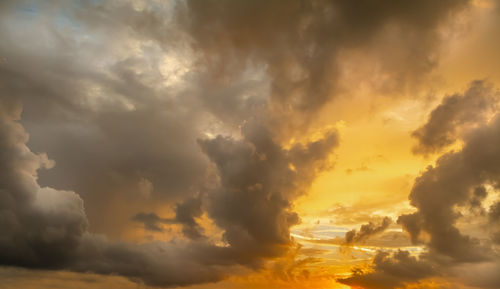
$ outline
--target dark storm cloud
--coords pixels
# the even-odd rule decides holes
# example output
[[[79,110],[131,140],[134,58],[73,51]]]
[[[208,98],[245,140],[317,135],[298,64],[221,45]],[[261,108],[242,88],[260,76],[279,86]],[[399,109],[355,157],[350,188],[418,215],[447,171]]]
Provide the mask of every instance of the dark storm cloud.
[[[191,97],[162,84],[165,80],[160,71],[162,52],[155,45],[141,44],[138,53],[125,48],[135,44],[134,35],[127,34],[127,27],[115,26],[92,28],[70,17],[72,12],[77,13],[79,6],[67,6],[62,2],[47,2],[35,7],[31,14],[22,9],[33,8],[21,0],[6,11],[0,22],[0,34],[3,40],[0,44],[0,92],[3,98],[20,99],[23,104],[23,117],[21,121],[31,135],[29,146],[34,151],[44,151],[59,164],[52,170],[40,172],[40,184],[76,191],[84,198],[92,230],[116,236],[129,225],[125,207],[135,211],[153,201],[177,202],[195,193],[204,178],[207,162],[195,141],[204,131],[203,125],[208,122],[199,102]],[[61,21],[67,21],[69,25],[60,26]]]
[[[391,225],[392,221],[389,217],[385,217],[379,225],[370,222],[367,224],[362,225],[358,231],[354,229],[347,232],[345,236],[345,243],[349,244],[363,242],[372,236],[381,233],[387,229]]]
[[[64,269],[105,274],[118,274],[147,284],[166,286],[181,285],[220,280],[224,274],[212,266],[218,260],[210,260],[210,265],[201,259],[205,250],[215,250],[208,245],[195,245],[188,247],[172,243],[164,243],[139,245],[108,241],[105,237],[89,234],[87,230],[88,223],[84,211],[83,202],[76,193],[45,187],[41,188],[36,181],[38,169],[51,164],[45,155],[35,155],[25,145],[28,138],[23,128],[18,122],[21,110],[20,105],[1,99],[0,104],[0,198],[0,229],[2,233],[0,240],[0,264],[5,265],[21,266],[31,268]]]
[[[299,222],[299,217],[293,210],[293,200],[305,193],[317,175],[329,167],[329,154],[338,144],[338,134],[333,131],[316,140],[284,148],[273,132],[306,125],[337,90],[339,74],[338,54],[345,49],[370,49],[388,29],[398,40],[398,45],[387,45],[401,53],[384,52],[377,56],[388,73],[406,79],[427,71],[433,66],[432,53],[439,42],[438,27],[469,1],[388,1],[375,5],[369,1],[223,1],[188,1],[186,5],[158,4],[136,10],[131,3],[112,1],[47,1],[33,6],[31,1],[2,2],[0,8],[0,162],[0,264],[121,275],[149,285],[174,286],[222,280],[237,265],[258,268],[269,259],[284,255],[291,247],[290,227]],[[181,224],[185,235],[192,240],[150,243],[141,245],[110,241],[95,231],[117,237],[130,224],[129,208],[136,212],[149,210],[148,206],[157,203],[174,208],[176,215],[170,220],[151,214],[136,215],[135,219],[151,229],[160,229],[163,222]],[[203,230],[195,220],[205,212],[223,232],[225,246],[216,246],[203,237]],[[391,261],[381,256],[379,268],[395,276]],[[395,256],[396,262],[413,264],[418,262],[402,253]],[[46,152],[57,164],[53,169],[37,173],[37,169],[54,165],[46,156],[32,152]],[[241,124],[241,138],[219,135],[221,131],[237,134]],[[418,214],[418,231],[429,230]],[[212,164],[216,170],[215,180],[207,180]],[[22,125],[18,122],[21,112],[20,102],[23,106]],[[171,69],[167,78],[161,70],[166,68]],[[24,127],[31,135],[28,146]],[[204,134],[217,136],[204,139]]]
[[[398,221],[411,234],[413,241],[418,242],[420,233],[426,232],[430,238],[428,245],[432,253],[441,254],[459,262],[478,261],[488,259],[485,248],[479,244],[479,240],[462,234],[455,224],[460,216],[454,207],[469,204],[479,207],[488,194],[483,185],[490,183],[497,186],[500,179],[500,171],[496,164],[500,159],[500,118],[498,114],[488,124],[483,124],[465,136],[464,140],[465,144],[461,151],[446,153],[437,160],[435,166],[430,166],[416,180],[409,197],[411,205],[417,208],[417,212],[401,216]],[[438,135],[446,137],[455,124],[460,125],[472,121],[478,121],[485,122],[484,117],[485,110],[490,110],[495,96],[493,88],[485,86],[483,82],[475,81],[465,94],[456,94],[448,98],[431,113],[430,121],[424,128],[440,125],[445,128],[441,131],[433,131]],[[432,129],[423,129],[430,132]]]
[[[375,4],[369,1],[282,1],[278,0],[266,1],[205,1],[189,0],[183,14],[179,12],[180,25],[186,28],[189,35],[194,41],[194,48],[204,53],[203,64],[212,67],[214,75],[227,78],[241,70],[249,63],[262,63],[271,78],[271,108],[275,117],[292,113],[302,113],[302,123],[325,104],[337,91],[339,73],[339,53],[346,49],[375,49],[379,46],[383,46],[377,59],[385,73],[390,74],[402,84],[427,71],[434,66],[433,54],[439,43],[438,26],[456,12],[467,5],[468,1],[379,1]],[[391,43],[391,32],[398,42]]]
[[[22,100],[24,109],[22,123],[32,136],[29,144],[33,151],[47,152],[59,164],[52,170],[40,172],[40,184],[77,191],[86,203],[87,214],[93,231],[118,236],[128,225],[125,207],[138,212],[152,202],[176,203],[196,194],[203,182],[208,164],[194,140],[213,128],[234,132],[243,121],[252,117],[261,118],[264,125],[279,133],[308,123],[306,115],[312,117],[330,97],[336,86],[338,50],[354,47],[360,48],[372,46],[387,26],[393,25],[411,33],[401,33],[399,51],[419,51],[417,58],[413,53],[394,63],[428,63],[427,59],[436,44],[436,28],[468,1],[421,1],[409,4],[397,1],[384,1],[376,6],[368,2],[354,4],[343,1],[217,1],[188,1],[185,5],[179,2],[147,5],[142,10],[127,2],[93,1],[78,2],[48,1],[35,5],[29,1],[9,1],[2,4],[0,27],[0,88],[3,96]],[[163,55],[170,55],[181,62],[164,64],[173,71],[166,77],[162,71]],[[181,84],[161,85],[167,80],[181,78]],[[403,76],[400,66],[387,69]],[[181,66],[185,58],[193,65]],[[417,70],[405,68],[407,72]]]
[[[36,180],[38,168],[50,167],[51,163],[44,154],[38,155],[31,152],[25,145],[28,137],[23,128],[17,121],[20,117],[21,107],[18,102],[13,102],[0,98],[0,229],[2,235],[0,242],[0,263],[5,264],[23,266],[37,266],[52,267],[64,262],[71,258],[71,249],[75,247],[80,236],[87,229],[87,221],[83,206],[83,202],[77,194],[69,191],[61,191],[39,186]]]
[[[439,106],[436,107],[431,113],[426,124],[413,132],[412,136],[418,139],[418,144],[413,148],[413,152],[417,154],[426,154],[439,152],[444,148],[454,143],[465,129],[484,124],[486,123],[488,115],[496,111],[498,106],[499,96],[498,92],[489,85],[483,81],[474,81],[470,85],[467,91],[462,94],[458,93],[445,97]]]
[[[285,253],[292,241],[290,237],[290,227],[299,223],[299,217],[292,209],[292,202],[299,196],[304,194],[317,174],[329,166],[329,156],[338,143],[338,137],[335,131],[327,133],[324,138],[304,144],[296,144],[286,151],[273,140],[269,130],[256,121],[250,121],[243,126],[242,131],[243,138],[238,140],[220,136],[213,139],[199,141],[203,150],[216,166],[220,177],[220,186],[208,196],[208,211],[210,216],[220,228],[225,229],[224,238],[234,249],[243,263],[259,261],[261,257],[276,257]]]
[[[343,279],[336,279],[341,283],[352,286],[368,289],[388,289],[399,288],[410,282],[414,282],[424,278],[434,276],[436,273],[431,263],[425,260],[419,259],[413,256],[407,251],[399,251],[392,254],[379,251],[373,259],[373,272],[364,272],[360,269],[355,269],[351,277]]]
[[[472,132],[465,140],[465,146],[461,151],[448,153],[439,158],[434,167],[430,166],[422,175],[417,178],[410,194],[410,203],[419,210],[415,213],[401,216],[398,222],[404,226],[416,241],[421,232],[429,233],[430,239],[428,245],[433,252],[447,256],[457,261],[478,261],[487,259],[485,249],[480,246],[479,241],[469,236],[463,235],[454,224],[460,216],[455,210],[455,206],[467,204],[471,200],[477,199],[476,193],[478,187],[489,182],[497,185],[500,178],[500,171],[496,164],[500,159],[500,119],[497,115],[491,123]]]
[[[117,274],[148,285],[161,286],[179,286],[220,280],[237,265],[259,268],[268,258],[280,256],[286,253],[292,244],[288,228],[299,221],[297,214],[291,211],[291,202],[306,190],[314,178],[328,163],[328,156],[337,144],[337,133],[331,132],[322,139],[304,144],[296,144],[286,151],[273,141],[265,128],[255,124],[247,124],[243,129],[244,140],[219,137],[211,140],[201,140],[200,145],[217,167],[220,174],[221,184],[209,196],[211,202],[209,212],[217,225],[225,231],[225,240],[229,246],[216,246],[202,238],[201,229],[194,219],[202,215],[201,201],[197,198],[187,199],[176,206],[176,216],[172,219],[163,219],[153,214],[139,214],[134,217],[154,229],[159,229],[158,223],[178,223],[183,225],[183,231],[186,236],[199,241],[187,242],[176,241],[149,243],[141,245],[109,241],[106,237],[89,233],[87,229],[88,224],[81,199],[76,193],[46,187],[40,188],[37,182],[37,169],[54,165],[44,154],[36,156],[26,145],[28,137],[19,121],[21,108],[18,102],[3,98],[0,103],[0,170],[2,174],[0,178],[0,229],[3,233],[0,239],[0,264],[33,268],[60,269],[103,274]]]

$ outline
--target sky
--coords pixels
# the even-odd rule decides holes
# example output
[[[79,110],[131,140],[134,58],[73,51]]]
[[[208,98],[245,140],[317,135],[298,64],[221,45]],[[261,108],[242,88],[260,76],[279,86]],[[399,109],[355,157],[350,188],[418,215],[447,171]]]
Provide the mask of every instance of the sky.
[[[3,0],[0,9],[0,289],[78,288],[295,289],[500,289],[500,49],[500,2],[496,0],[358,0],[80,0]]]

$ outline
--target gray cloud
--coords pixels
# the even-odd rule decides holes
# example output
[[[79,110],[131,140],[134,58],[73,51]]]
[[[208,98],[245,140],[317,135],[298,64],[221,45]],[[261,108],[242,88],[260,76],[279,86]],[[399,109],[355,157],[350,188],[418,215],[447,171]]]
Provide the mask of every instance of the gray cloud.
[[[34,151],[43,151],[50,155],[58,164],[54,169],[40,172],[39,181],[42,185],[77,191],[85,201],[92,231],[117,236],[128,226],[129,210],[138,210],[155,202],[176,202],[196,193],[198,186],[203,183],[207,163],[195,140],[203,134],[203,124],[209,121],[195,100],[162,84],[165,80],[160,72],[161,52],[155,45],[143,44],[137,53],[129,48],[135,44],[136,39],[117,26],[109,31],[93,30],[62,12],[67,7],[48,3],[39,7],[40,11],[34,15],[26,15],[15,8],[0,21],[0,33],[5,40],[0,45],[0,54],[5,60],[0,63],[0,83],[2,98],[20,99],[23,104],[23,125],[31,134],[29,146]],[[63,13],[58,16],[74,25],[57,26],[50,13]],[[77,34],[77,29],[90,29],[83,32]],[[87,40],[81,33],[93,36]],[[20,31],[12,30],[12,26],[19,27]],[[150,184],[149,188],[144,188],[143,183]],[[107,37],[113,33],[112,41]],[[22,7],[23,1],[16,4]]]
[[[157,215],[158,214],[152,213],[143,213],[141,212],[132,217],[132,220],[143,224],[145,229],[148,230],[152,231],[161,232],[165,230],[162,228],[162,224],[170,224],[172,223],[172,219],[162,218]]]
[[[384,217],[382,221],[379,225],[370,222],[367,224],[362,225],[358,231],[354,229],[347,232],[345,236],[345,243],[350,244],[354,243],[363,242],[372,236],[381,233],[387,229],[391,225],[392,221],[389,217]]]
[[[243,129],[243,140],[220,137],[199,141],[200,145],[217,167],[221,182],[209,195],[210,203],[209,213],[219,227],[225,230],[225,240],[229,246],[216,246],[202,238],[201,229],[194,219],[202,214],[201,201],[197,198],[187,199],[176,206],[176,216],[172,219],[163,219],[153,214],[139,214],[134,217],[154,229],[159,229],[158,223],[181,223],[184,227],[184,235],[199,241],[146,243],[141,245],[109,241],[106,237],[89,233],[83,202],[76,193],[38,186],[37,174],[38,168],[54,166],[45,154],[35,155],[26,145],[28,136],[19,122],[21,107],[18,102],[3,99],[0,103],[0,168],[3,173],[0,179],[1,214],[0,264],[7,265],[51,269],[62,269],[103,274],[118,274],[139,282],[156,286],[175,286],[218,281],[238,265],[258,268],[270,257],[276,257],[286,253],[292,244],[289,234],[289,227],[299,221],[297,214],[291,211],[291,202],[305,190],[328,162],[328,156],[338,142],[336,132],[331,132],[322,139],[305,144],[297,144],[287,151],[272,141],[266,129],[256,124],[247,124]]]
[[[491,205],[490,209],[488,214],[491,221],[494,222],[500,221],[500,202],[496,202],[495,204]]]
[[[436,62],[432,56],[439,43],[439,25],[466,6],[468,1],[427,1],[382,1],[375,6],[367,1],[352,3],[344,1],[268,1],[188,1],[184,4],[158,4],[138,9],[128,2],[92,1],[79,2],[47,1],[33,8],[28,1],[1,1],[0,22],[0,168],[0,230],[0,263],[8,265],[121,275],[150,285],[173,286],[221,280],[239,265],[257,269],[269,259],[285,254],[293,244],[289,228],[301,221],[293,209],[293,201],[304,193],[318,174],[329,167],[328,155],[338,144],[337,132],[331,131],[318,140],[282,148],[280,136],[288,130],[304,127],[338,91],[339,60],[342,50],[359,49],[374,53],[383,70],[403,86],[431,69]],[[153,230],[161,230],[164,223],[181,224],[188,241],[161,242],[138,245],[109,240],[96,232],[115,238],[130,225],[130,212],[148,211],[156,204],[172,207],[177,215],[166,220],[152,213],[138,214],[133,218]],[[205,212],[224,233],[225,246],[217,246],[208,242],[196,220]],[[415,215],[415,232],[431,231],[420,213]],[[388,258],[381,256],[379,268],[392,273]],[[47,152],[58,164],[52,170],[37,170],[54,165],[45,155],[30,152]],[[411,264],[416,261],[402,253],[396,257]],[[29,143],[24,129],[30,132]]]
[[[105,237],[87,233],[88,224],[82,201],[75,192],[59,190],[48,187],[40,187],[37,182],[37,169],[51,165],[45,154],[38,155],[31,152],[25,145],[28,138],[23,128],[18,122],[21,110],[19,105],[2,99],[0,103],[0,171],[2,172],[0,180],[0,229],[2,233],[0,240],[0,264],[5,265],[21,266],[32,268],[60,269],[107,274],[118,274],[150,285],[173,286],[220,280],[224,274],[212,264],[218,261],[210,259],[211,265],[203,261],[204,251],[216,250],[208,244],[201,244],[190,247],[173,243],[155,243],[139,245],[108,241]]]
[[[339,65],[339,56],[344,50],[365,49],[375,54],[380,67],[402,86],[418,78],[434,66],[436,59],[432,57],[439,42],[438,26],[456,12],[467,6],[468,1],[421,1],[409,3],[401,1],[379,1],[376,6],[368,1],[357,2],[337,1],[288,1],[284,6],[282,1],[194,1],[187,1],[185,12],[178,15],[180,26],[185,28],[194,42],[193,47],[204,54],[203,64],[213,68],[212,73],[222,78],[228,78],[242,70],[250,63],[264,65],[271,79],[271,90],[270,107],[282,130],[281,117],[296,113],[301,113],[300,124],[304,124],[328,101],[339,91],[337,82],[341,73]],[[301,125],[292,118],[287,118],[290,127],[297,129]]]
[[[372,272],[355,271],[352,277],[339,281],[346,284],[355,285],[365,288],[393,288],[425,278],[439,275],[454,278],[463,284],[485,288],[494,288],[499,286],[498,280],[490,274],[500,263],[500,258],[493,244],[497,241],[498,231],[494,229],[497,215],[497,203],[493,204],[488,211],[488,217],[480,230],[487,234],[475,236],[463,232],[457,223],[462,216],[457,207],[469,206],[484,212],[483,203],[489,193],[484,186],[491,185],[497,189],[500,181],[500,171],[497,164],[500,157],[500,116],[498,113],[490,122],[481,124],[463,136],[465,144],[461,150],[444,153],[436,162],[435,166],[430,166],[416,179],[409,196],[410,204],[416,208],[417,212],[401,215],[397,220],[409,234],[413,243],[425,246],[426,250],[419,255],[419,260],[413,258],[412,263],[400,262],[401,256],[376,255]],[[461,116],[475,113],[474,107],[470,112],[466,107],[459,108],[460,112],[447,108],[450,103],[462,102],[466,98],[479,97],[479,102],[483,101],[486,107],[491,103],[482,98],[485,89],[482,82],[475,82],[465,94],[457,94],[444,101],[431,115],[431,123],[438,120],[436,115],[452,111],[450,123],[454,122],[454,118],[460,115],[459,119],[470,120],[470,118]],[[381,266],[381,264],[397,264],[397,269],[408,273],[419,272],[412,267],[423,262],[422,268],[435,268],[422,274],[397,276],[388,270],[392,267]],[[483,277],[481,281],[477,277],[478,273]],[[443,119],[445,127],[450,124]],[[473,99],[469,99],[475,108]],[[489,88],[485,91],[494,91]]]
[[[430,235],[429,248],[438,254],[442,254],[458,261],[478,261],[487,259],[485,248],[480,245],[478,241],[471,237],[461,234],[455,223],[460,216],[453,208],[458,205],[464,205],[477,198],[475,193],[477,187],[489,182],[498,183],[500,173],[494,164],[500,155],[500,151],[496,147],[500,144],[497,136],[500,128],[500,122],[497,116],[490,124],[476,130],[467,137],[465,146],[461,151],[444,154],[436,163],[435,167],[430,167],[420,176],[416,180],[410,195],[410,203],[419,210],[415,213],[401,216],[398,221],[409,231],[413,239],[417,240],[420,233],[424,231]]]
[[[38,266],[55,267],[71,259],[71,249],[75,248],[81,235],[86,231],[87,223],[82,201],[78,195],[70,191],[57,190],[46,187],[41,188],[36,181],[38,168],[48,167],[52,164],[44,154],[34,154],[24,145],[28,138],[23,128],[17,121],[20,117],[21,107],[18,102],[13,102],[0,98],[0,200],[0,229],[2,233],[0,240],[0,262],[3,264],[34,267]]]
[[[373,272],[364,272],[360,269],[355,269],[352,276],[344,279],[337,279],[339,282],[347,285],[370,289],[388,289],[399,288],[410,282],[414,282],[424,278],[434,276],[436,272],[432,264],[425,260],[419,259],[413,256],[407,251],[398,251],[392,254],[379,251],[373,259]]]
[[[256,117],[275,134],[280,135],[306,125],[335,92],[338,75],[337,59],[339,51],[352,48],[367,48],[386,41],[400,53],[391,53],[391,62],[381,51],[380,61],[398,77],[416,71],[429,71],[429,56],[438,42],[436,28],[455,12],[466,6],[467,1],[425,1],[408,5],[385,0],[375,8],[369,3],[348,4],[343,1],[294,1],[285,5],[278,1],[196,1],[147,4],[141,9],[125,1],[84,1],[74,5],[60,1],[46,1],[34,7],[30,1],[4,1],[2,5],[0,56],[0,83],[2,96],[22,100],[24,109],[22,123],[31,136],[29,145],[32,150],[49,154],[58,164],[55,169],[39,172],[39,184],[78,192],[85,202],[91,231],[118,237],[129,225],[127,211],[146,211],[150,205],[160,202],[172,205],[197,194],[199,187],[204,184],[209,164],[195,141],[208,133],[215,135],[221,132],[238,133],[237,127],[249,118]],[[400,27],[396,31],[399,46],[384,38],[388,26]],[[409,63],[422,68],[410,70],[395,63]],[[141,186],[144,182],[151,184],[146,190]],[[405,53],[412,46],[411,55]]]
[[[317,174],[329,166],[328,157],[333,149],[338,145],[338,137],[335,131],[327,133],[323,139],[304,144],[297,144],[286,150],[282,148],[273,140],[269,130],[253,120],[243,125],[241,141],[219,136],[217,138],[199,141],[201,147],[217,168],[220,178],[220,184],[208,197],[208,213],[217,225],[225,230],[224,239],[237,251],[242,262],[250,262],[259,261],[260,257],[275,257],[283,254],[288,248],[292,241],[290,237],[290,227],[299,223],[299,216],[291,210],[293,200],[304,193]]]
[[[491,228],[491,238],[494,243],[499,244],[500,244],[500,229],[498,229],[498,225],[500,224],[500,201],[497,201],[497,202],[490,206],[488,213],[488,217],[490,224]]]
[[[416,130],[411,135],[418,139],[418,144],[413,148],[413,152],[417,154],[426,154],[439,152],[446,147],[454,143],[466,130],[486,123],[488,115],[496,111],[498,104],[499,96],[497,91],[484,81],[474,81],[470,85],[466,92],[462,94],[458,93],[445,97],[441,103],[431,113],[426,124]]]

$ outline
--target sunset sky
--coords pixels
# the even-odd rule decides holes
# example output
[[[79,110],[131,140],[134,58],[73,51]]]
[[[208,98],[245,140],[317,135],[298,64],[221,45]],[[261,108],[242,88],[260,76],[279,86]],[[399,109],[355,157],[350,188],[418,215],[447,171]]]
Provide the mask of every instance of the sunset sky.
[[[0,289],[78,288],[101,289],[163,288],[210,289],[499,289],[500,279],[500,0],[163,0],[1,0],[0,5]]]

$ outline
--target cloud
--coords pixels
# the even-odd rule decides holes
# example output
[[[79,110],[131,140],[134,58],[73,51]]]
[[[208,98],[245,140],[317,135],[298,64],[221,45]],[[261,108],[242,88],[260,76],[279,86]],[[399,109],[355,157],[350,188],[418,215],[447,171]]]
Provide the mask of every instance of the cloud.
[[[2,173],[0,179],[0,216],[0,228],[2,235],[0,242],[0,262],[4,264],[33,267],[41,266],[48,267],[56,267],[72,258],[72,251],[78,243],[79,238],[86,230],[88,225],[83,206],[83,202],[78,195],[70,191],[57,190],[46,187],[41,188],[36,181],[38,169],[46,167],[49,162],[46,155],[32,153],[25,145],[28,137],[23,128],[17,121],[20,116],[21,108],[18,102],[0,99],[0,169]]]
[[[376,6],[367,1],[353,3],[342,1],[291,1],[284,5],[279,1],[188,1],[183,13],[179,13],[178,21],[193,41],[193,48],[205,56],[200,62],[211,68],[212,73],[222,79],[229,79],[250,64],[263,66],[270,77],[270,108],[280,125],[282,117],[287,117],[290,126],[296,129],[301,126],[288,116],[297,113],[301,114],[300,123],[304,124],[335,95],[339,92],[339,80],[342,73],[340,59],[344,51],[363,50],[374,55],[374,61],[383,72],[398,80],[401,86],[418,78],[434,67],[436,50],[439,45],[438,27],[454,14],[467,6],[468,1],[421,1],[409,4],[395,1],[379,1]],[[214,101],[224,101],[222,97]]]
[[[299,216],[291,210],[293,201],[299,196],[304,194],[318,173],[330,166],[329,156],[338,143],[338,137],[335,131],[329,132],[321,139],[304,144],[295,144],[289,149],[284,149],[272,139],[270,132],[257,121],[249,121],[242,128],[242,140],[237,140],[220,136],[199,141],[201,148],[216,166],[220,179],[220,184],[208,197],[208,213],[217,225],[225,230],[224,240],[233,247],[243,262],[253,263],[263,257],[270,258],[284,254],[292,242],[290,235],[290,227],[299,223]]]
[[[471,83],[463,95],[459,93],[447,96],[442,101],[431,113],[426,124],[411,133],[418,140],[418,144],[412,149],[415,154],[425,154],[436,153],[441,151],[448,146],[454,143],[469,129],[485,124],[490,116],[495,112],[498,106],[499,96],[498,92],[489,84],[484,81],[477,81]]]
[[[217,167],[221,182],[209,196],[211,203],[208,212],[218,226],[225,230],[224,236],[228,246],[217,246],[202,238],[200,228],[194,218],[201,216],[201,200],[196,198],[186,200],[176,206],[176,216],[172,219],[163,219],[154,214],[138,214],[134,218],[154,230],[160,229],[158,223],[181,223],[184,228],[184,234],[195,241],[178,242],[178,241],[137,244],[110,241],[104,236],[89,233],[83,202],[76,193],[39,186],[37,182],[37,169],[55,165],[44,155],[35,155],[26,145],[28,137],[19,121],[21,110],[19,102],[2,99],[0,103],[0,168],[3,173],[0,179],[1,214],[0,228],[3,233],[0,243],[0,264],[7,265],[47,269],[61,269],[102,274],[117,274],[152,286],[176,286],[219,281],[239,265],[257,269],[269,258],[284,255],[293,244],[288,228],[299,221],[297,214],[291,211],[291,202],[298,196],[303,194],[314,178],[328,164],[328,156],[338,143],[337,134],[333,131],[321,139],[304,144],[297,144],[287,150],[282,148],[271,139],[266,129],[256,124],[247,124],[242,131],[244,139],[240,140],[221,137],[199,141],[200,145]]]
[[[203,213],[201,200],[198,198],[190,198],[192,199],[187,199],[177,205],[175,209],[176,214],[174,218],[162,218],[154,213],[139,213],[132,217],[132,220],[143,224],[146,230],[160,232],[164,231],[163,226],[165,224],[182,224],[182,231],[185,236],[191,239],[199,239],[204,237],[203,232],[203,228],[196,222],[195,218],[201,217]]]
[[[174,220],[170,219],[160,218],[157,214],[153,213],[139,213],[132,217],[132,221],[138,222],[143,224],[145,229],[148,230],[152,231],[161,232],[165,230],[162,228],[162,224],[170,224]]]
[[[496,202],[495,204],[491,205],[491,206],[489,210],[488,216],[489,216],[491,222],[496,222],[500,221],[500,202]]]
[[[384,69],[395,75],[412,74],[413,69],[407,69],[408,62],[420,66],[425,63],[438,45],[437,28],[455,13],[467,6],[467,1],[445,1],[437,5],[432,1],[402,5],[387,1],[374,8],[370,3],[347,4],[343,1],[293,1],[284,5],[278,1],[228,1],[202,2],[197,1],[158,3],[147,2],[141,7],[126,1],[86,1],[76,4],[53,1],[34,4],[30,1],[3,1],[0,35],[4,40],[0,45],[0,82],[2,96],[22,100],[24,109],[22,123],[31,136],[29,145],[32,150],[45,152],[59,164],[54,169],[39,172],[39,184],[78,192],[86,205],[86,212],[92,231],[118,238],[129,226],[130,211],[147,212],[152,204],[163,203],[172,206],[196,195],[205,182],[209,164],[195,140],[207,135],[237,135],[238,126],[252,117],[257,118],[278,138],[291,134],[304,135],[302,130],[330,99],[336,94],[340,70],[338,62],[340,52],[353,48],[366,49],[382,42],[400,52],[386,55],[387,48],[381,49],[376,62],[387,64]],[[395,41],[383,35],[395,33]],[[406,51],[419,51],[418,55],[408,55]]]
[[[355,271],[352,277],[339,281],[347,284],[360,286],[364,288],[392,288],[400,286],[407,282],[415,282],[423,278],[434,276],[444,276],[454,279],[463,284],[485,288],[493,288],[499,285],[497,278],[493,278],[489,273],[500,265],[500,258],[494,246],[497,231],[493,230],[496,219],[497,203],[493,204],[488,211],[488,218],[482,218],[480,214],[473,216],[480,226],[475,232],[464,232],[457,224],[463,214],[456,209],[462,206],[473,206],[483,211],[484,203],[491,191],[486,189],[487,184],[497,188],[500,180],[500,171],[497,162],[500,157],[500,114],[496,114],[491,121],[481,124],[463,136],[464,145],[461,150],[444,153],[436,162],[434,166],[430,166],[416,178],[409,197],[410,204],[418,210],[413,213],[401,215],[397,222],[409,233],[413,243],[425,246],[426,250],[420,255],[418,260],[413,257],[404,259],[412,262],[402,262],[402,253],[392,256],[379,254],[375,257],[371,272]],[[397,264],[397,269],[406,272],[420,272],[412,267],[418,264],[426,268],[435,268],[412,276],[396,276],[390,271],[393,264]],[[483,91],[483,82],[475,82],[464,95],[475,96],[477,91]],[[446,110],[442,103],[431,115],[432,120],[437,111]],[[484,276],[483,282],[479,281],[478,275]],[[463,100],[460,93],[454,96]],[[469,270],[475,274],[463,274]],[[444,103],[454,102],[446,99]],[[444,122],[445,127],[450,124]]]
[[[409,252],[400,250],[392,254],[379,251],[373,259],[373,272],[364,272],[359,268],[354,270],[352,276],[344,279],[337,279],[338,282],[351,286],[369,289],[388,289],[399,288],[405,285],[405,283],[418,281],[424,278],[430,277],[436,274],[435,270],[432,264],[427,261],[411,256]]]
[[[477,200],[475,192],[483,185],[489,182],[497,183],[500,173],[497,168],[493,165],[492,160],[497,159],[500,154],[499,150],[495,148],[498,142],[498,134],[500,126],[499,118],[497,116],[491,123],[474,131],[466,138],[464,148],[460,151],[445,154],[438,159],[434,167],[430,167],[420,176],[416,180],[409,197],[410,203],[419,210],[414,213],[401,216],[398,221],[411,233],[413,239],[417,240],[420,233],[426,232],[430,238],[428,245],[437,254],[442,254],[458,261],[478,261],[488,259],[485,248],[479,244],[478,240],[462,234],[455,224],[460,215],[454,210],[455,206],[467,204],[472,198]]]
[[[241,266],[256,269],[271,259],[285,255],[294,245],[289,228],[301,221],[293,206],[295,200],[306,193],[316,176],[331,166],[330,155],[339,143],[337,131],[329,131],[320,138],[298,142],[283,136],[291,133],[301,135],[310,122],[341,89],[342,66],[340,60],[347,51],[359,50],[372,56],[385,74],[394,77],[402,86],[417,79],[435,66],[435,53],[441,39],[439,27],[468,5],[468,1],[414,1],[410,3],[383,1],[375,6],[368,2],[321,1],[292,1],[285,6],[279,1],[196,1],[155,3],[141,7],[125,1],[47,2],[35,5],[28,1],[2,1],[0,23],[0,119],[0,214],[0,263],[6,265],[121,275],[147,285],[176,286],[221,280]],[[173,208],[175,218],[163,218],[153,213],[139,213],[132,218],[150,230],[162,231],[162,224],[181,224],[186,240],[140,244],[115,241],[130,225],[130,212],[150,212],[152,206]],[[205,213],[223,232],[223,246],[210,243],[196,219]],[[414,215],[416,232],[432,232],[422,212]],[[359,240],[382,229],[368,224],[352,237]],[[380,257],[380,268],[391,273],[388,257]],[[45,152],[58,163],[52,170],[38,170],[55,166],[46,155],[32,152]],[[401,263],[415,261],[408,257],[398,256]],[[29,143],[25,129],[30,132]]]
[[[381,224],[377,225],[371,222],[367,224],[362,225],[358,232],[354,229],[347,232],[345,236],[345,243],[350,244],[354,243],[363,242],[370,237],[383,232],[391,225],[392,221],[389,217],[385,217],[382,221]]]
[[[188,250],[182,246],[171,243],[139,245],[108,241],[105,237],[88,233],[88,223],[81,198],[74,192],[54,189],[49,187],[40,187],[37,182],[37,171],[48,163],[47,156],[32,153],[26,145],[28,137],[23,128],[18,122],[21,110],[19,105],[2,99],[0,103],[0,152],[0,169],[3,173],[0,179],[0,196],[1,200],[0,211],[0,227],[2,234],[0,241],[0,264],[5,265],[50,269],[64,269],[85,272],[92,272],[104,274],[119,274],[152,285],[173,286],[220,280],[223,275],[219,270],[201,260],[199,255],[210,246],[206,245],[194,246]]]

